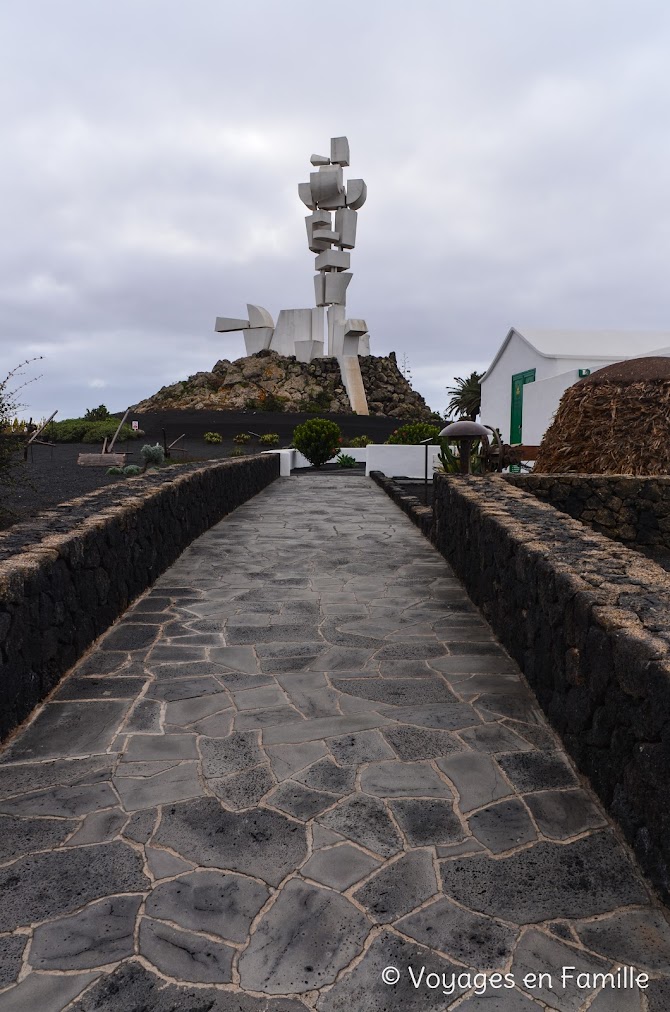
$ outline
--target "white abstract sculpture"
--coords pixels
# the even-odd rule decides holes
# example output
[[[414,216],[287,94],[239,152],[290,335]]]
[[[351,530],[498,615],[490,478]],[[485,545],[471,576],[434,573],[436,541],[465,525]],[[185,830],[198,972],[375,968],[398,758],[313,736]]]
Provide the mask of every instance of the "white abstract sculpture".
[[[298,185],[299,197],[312,213],[305,218],[309,250],[316,254],[314,284],[316,308],[281,310],[275,327],[270,314],[263,307],[247,304],[248,319],[217,318],[215,328],[219,332],[243,331],[247,355],[269,348],[284,356],[294,356],[305,363],[324,356],[324,327],[327,319],[327,342],[325,355],[338,358],[343,382],[353,410],[361,414],[369,414],[360,368],[359,355],[369,355],[369,335],[364,319],[346,319],[346,292],[353,275],[349,273],[351,254],[356,242],[357,212],[368,197],[366,185],[362,179],[349,180],[345,185],[342,168],[349,166],[350,152],[347,137],[331,138],[330,157],[314,153],[309,160],[316,171],[311,172],[309,182]]]

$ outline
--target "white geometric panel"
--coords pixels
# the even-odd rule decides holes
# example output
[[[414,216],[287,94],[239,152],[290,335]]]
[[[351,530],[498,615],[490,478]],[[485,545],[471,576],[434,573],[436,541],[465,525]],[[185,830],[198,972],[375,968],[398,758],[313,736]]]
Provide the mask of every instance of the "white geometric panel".
[[[360,336],[356,334],[348,334],[344,333],[342,351],[343,356],[354,356],[359,354]]]
[[[245,346],[247,355],[255,354],[262,350],[269,349],[271,344],[271,340],[273,335],[273,328],[269,327],[260,327],[247,330],[244,333]]]
[[[310,173],[310,184],[313,201],[320,206],[326,207],[327,204],[340,199],[344,192],[343,171],[341,166],[321,166],[319,171]],[[339,202],[334,206],[340,206]]]
[[[357,220],[358,215],[356,211],[350,208],[346,208],[335,211],[335,229],[339,234],[340,238],[338,244],[344,248],[350,249],[355,248]]]
[[[323,345],[324,337],[324,321],[325,311],[324,307],[318,307],[311,310],[311,334],[313,342],[321,342]]]
[[[315,302],[317,307],[324,307],[326,304],[325,289],[325,274],[316,274],[314,278]]]
[[[315,202],[313,198],[310,183],[298,183],[298,192],[300,200],[310,209],[314,210],[315,206]]]
[[[252,304],[247,304],[249,319],[249,326],[252,328],[274,328],[274,322],[270,313],[262,307]]]
[[[326,156],[321,155],[317,154],[312,154],[310,158],[311,164],[315,166],[326,165],[330,164],[330,159]]]
[[[363,179],[350,179],[347,184],[346,206],[355,210],[360,209],[366,201],[367,195],[367,188]]]
[[[333,269],[340,271],[349,269],[350,265],[350,253],[340,250],[329,250],[320,253],[315,259],[315,270]]]
[[[315,358],[323,357],[323,341],[295,341],[295,356],[298,361],[309,363]]]
[[[359,319],[347,319],[345,322],[345,326],[344,330],[345,336],[355,336],[359,337],[366,333],[367,333],[367,326],[365,320]]]
[[[346,289],[352,278],[350,273],[329,273],[325,274],[325,304],[335,304],[344,306],[346,302]]]
[[[270,347],[271,349],[285,356],[291,356],[295,354],[295,341],[311,341],[312,333],[312,309],[307,309],[280,310]]]
[[[248,320],[236,319],[237,318],[216,317],[215,331],[220,332],[233,332],[249,328],[250,325]]]
[[[334,164],[338,164],[344,166],[348,166],[350,157],[349,143],[347,137],[336,137],[331,139],[331,148],[330,161]]]
[[[339,239],[339,233],[335,231],[326,229],[319,229],[315,228],[313,232],[313,238],[315,242],[326,242],[329,244],[338,243]]]

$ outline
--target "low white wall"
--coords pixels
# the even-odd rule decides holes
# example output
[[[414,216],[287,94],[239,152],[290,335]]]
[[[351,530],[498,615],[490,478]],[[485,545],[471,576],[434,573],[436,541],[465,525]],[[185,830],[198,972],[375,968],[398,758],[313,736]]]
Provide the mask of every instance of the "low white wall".
[[[278,450],[262,451],[264,453],[280,454],[280,476],[285,477],[290,476],[292,468],[310,467],[310,463],[305,456],[295,449],[282,449]],[[348,455],[354,458],[358,463],[366,463],[366,447],[342,447],[337,454]],[[336,461],[336,454],[328,463],[332,463]]]
[[[522,434],[522,443],[531,446],[539,445],[557,410],[563,393],[579,379],[578,370],[573,370],[525,385],[523,389]]]
[[[425,447],[421,445],[370,444],[367,448],[366,471],[367,476],[374,470],[380,471],[389,477],[423,478],[425,473]],[[432,479],[434,455],[440,451],[440,445],[428,444],[428,477]]]
[[[351,456],[358,462],[366,463],[366,476],[373,470],[379,470],[389,477],[424,478],[425,468],[425,446],[419,445],[369,444],[366,448],[342,447],[338,453]],[[280,475],[288,478],[293,468],[310,467],[309,461],[295,449],[263,451],[280,455]],[[440,450],[440,445],[428,444],[428,478],[432,479],[436,458]],[[337,457],[332,457],[329,463],[334,463]]]

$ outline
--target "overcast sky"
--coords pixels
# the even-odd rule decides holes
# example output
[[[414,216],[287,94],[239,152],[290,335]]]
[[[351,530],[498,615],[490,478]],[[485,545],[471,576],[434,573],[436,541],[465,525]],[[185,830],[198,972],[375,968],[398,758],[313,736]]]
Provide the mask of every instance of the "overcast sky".
[[[297,183],[308,179],[310,153],[328,152],[331,135],[348,135],[353,159],[347,175],[366,179],[369,199],[360,212],[348,314],[368,320],[373,354],[406,353],[416,386],[434,409],[443,410],[452,378],[488,364],[511,325],[669,329],[670,159],[670,6],[666,0],[418,0],[364,0],[348,5],[317,4],[312,0],[0,0],[0,330],[2,375],[27,356],[44,355],[32,370],[43,377],[24,391],[25,414],[71,416],[102,402],[117,411],[171,382],[245,352],[241,336],[214,333],[216,315],[244,316],[247,300],[277,311],[313,304],[313,254],[308,252]]]

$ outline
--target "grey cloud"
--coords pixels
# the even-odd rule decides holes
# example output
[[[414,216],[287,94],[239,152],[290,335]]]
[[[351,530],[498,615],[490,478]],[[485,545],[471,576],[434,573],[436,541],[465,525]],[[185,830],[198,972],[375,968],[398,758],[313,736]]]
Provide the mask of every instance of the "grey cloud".
[[[370,191],[352,264],[351,311],[368,319],[376,353],[407,352],[417,386],[435,408],[443,407],[453,375],[488,362],[511,325],[667,327],[665,262],[669,229],[667,108],[670,13],[662,0],[594,0],[588,5],[572,0],[486,0],[470,6],[423,1],[411,5],[373,0],[342,11],[345,36],[339,39],[330,9],[295,0],[223,4],[210,0],[187,6],[175,0],[118,0],[113,4],[29,0],[0,10],[0,194],[0,349],[6,368],[33,352],[44,353],[43,378],[26,392],[33,413],[77,413],[100,399],[119,409],[166,383],[242,351],[242,341],[213,334],[215,315],[242,313],[248,299],[271,309],[311,304],[311,269],[296,187],[309,170],[309,153],[325,147],[331,134],[349,134],[353,173],[365,176]]]

